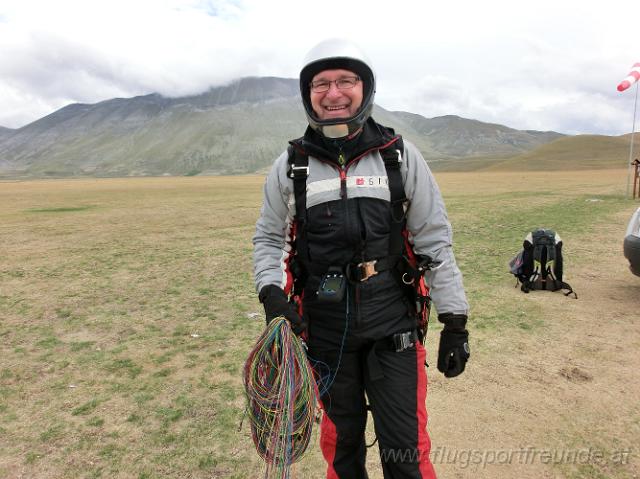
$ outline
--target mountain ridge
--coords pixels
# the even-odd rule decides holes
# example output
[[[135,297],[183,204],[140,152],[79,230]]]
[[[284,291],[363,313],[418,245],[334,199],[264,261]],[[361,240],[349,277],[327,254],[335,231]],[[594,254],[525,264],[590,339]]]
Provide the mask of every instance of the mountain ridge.
[[[287,140],[302,135],[307,125],[299,99],[298,80],[277,77],[246,77],[225,85],[212,88],[202,94],[173,98],[154,93],[127,98],[113,98],[93,104],[76,103],[68,105],[18,129],[0,129],[0,176],[48,177],[83,176],[144,176],[248,173],[263,170],[285,149]],[[565,135],[554,132],[521,131],[505,126],[449,115],[429,119],[414,113],[388,111],[376,104],[373,115],[377,122],[395,129],[419,148],[427,160],[444,160],[443,164],[470,157],[508,158],[522,154]]]

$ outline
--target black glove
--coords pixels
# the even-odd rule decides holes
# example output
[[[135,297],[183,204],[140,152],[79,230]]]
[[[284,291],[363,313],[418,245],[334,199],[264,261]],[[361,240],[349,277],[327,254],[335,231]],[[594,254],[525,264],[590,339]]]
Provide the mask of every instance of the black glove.
[[[267,326],[274,318],[281,316],[285,317],[290,323],[293,332],[297,335],[302,334],[307,328],[307,323],[305,319],[299,315],[295,305],[289,302],[287,297],[282,289],[274,285],[267,285],[262,288],[259,294],[259,299],[263,304],[266,315],[266,322]]]
[[[464,371],[466,363],[470,356],[470,352],[468,340],[469,336],[468,332],[465,328],[467,317],[466,315],[448,313],[444,313],[439,316],[438,320],[444,323],[444,328],[441,333],[438,356],[437,368],[447,377],[456,377]]]

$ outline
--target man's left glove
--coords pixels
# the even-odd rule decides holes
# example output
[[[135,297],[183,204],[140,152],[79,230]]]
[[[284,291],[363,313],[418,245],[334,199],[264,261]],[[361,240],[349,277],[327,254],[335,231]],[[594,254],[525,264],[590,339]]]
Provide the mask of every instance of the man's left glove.
[[[274,285],[266,285],[261,290],[259,294],[259,299],[263,304],[265,310],[267,326],[274,318],[281,316],[285,317],[289,322],[293,331],[297,335],[302,334],[307,328],[307,323],[305,319],[299,315],[294,304],[289,302],[287,296],[282,289]]]
[[[470,356],[470,352],[468,340],[469,336],[468,332],[465,328],[467,316],[462,314],[443,313],[439,315],[438,320],[445,324],[441,334],[438,355],[438,359],[437,368],[447,377],[456,377],[464,371],[466,363]]]

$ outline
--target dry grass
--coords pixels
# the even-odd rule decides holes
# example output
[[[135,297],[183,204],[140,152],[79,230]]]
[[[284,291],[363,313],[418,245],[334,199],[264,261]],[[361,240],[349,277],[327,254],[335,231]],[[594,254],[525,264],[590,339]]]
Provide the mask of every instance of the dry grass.
[[[239,177],[121,179],[0,182],[0,478],[51,478],[260,477],[260,463],[252,445],[247,425],[237,432],[243,411],[241,366],[263,323],[247,317],[260,309],[251,280],[251,239],[261,200],[262,177]],[[633,478],[638,466],[636,438],[640,437],[639,380],[636,370],[639,330],[637,311],[640,281],[628,272],[620,249],[624,225],[635,206],[623,199],[626,170],[575,173],[438,173],[456,235],[456,248],[472,307],[472,360],[465,375],[449,381],[430,368],[429,412],[433,447],[450,454],[436,464],[442,478]],[[557,293],[520,293],[505,269],[527,230],[541,225],[558,228],[566,242],[567,278],[580,295],[576,302]],[[577,451],[590,448],[605,455],[606,460],[553,464],[539,458],[530,464],[478,464],[450,461],[453,453],[511,451],[530,446],[537,451]],[[297,477],[323,477],[323,467],[316,440],[305,459],[294,468]],[[381,477],[373,449],[370,455],[372,478]],[[612,459],[613,452],[630,449],[626,463]],[[438,328],[434,325],[429,337],[433,343]]]

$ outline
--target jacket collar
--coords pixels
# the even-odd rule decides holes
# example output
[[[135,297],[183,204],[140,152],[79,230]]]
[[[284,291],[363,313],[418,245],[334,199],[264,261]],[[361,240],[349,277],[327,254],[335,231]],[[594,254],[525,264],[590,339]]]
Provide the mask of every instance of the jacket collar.
[[[394,130],[378,124],[370,117],[363,127],[362,131],[355,137],[349,140],[330,140],[325,138],[312,128],[308,127],[303,137],[290,141],[290,144],[302,151],[305,154],[329,161],[339,165],[339,156],[341,152],[346,159],[345,164],[369,150],[375,149],[383,146],[396,137]]]

